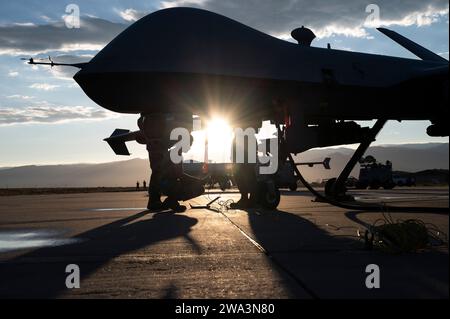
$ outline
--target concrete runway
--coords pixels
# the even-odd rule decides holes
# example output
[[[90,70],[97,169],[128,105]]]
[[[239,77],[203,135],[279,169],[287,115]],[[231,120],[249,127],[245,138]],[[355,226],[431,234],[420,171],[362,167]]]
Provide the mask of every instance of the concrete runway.
[[[221,213],[204,209],[191,209],[181,214],[166,212],[152,213],[145,210],[147,198],[143,192],[18,196],[0,197],[0,298],[38,297],[43,298],[449,298],[449,259],[447,247],[437,247],[432,251],[395,255],[379,251],[364,251],[362,242],[356,238],[357,230],[364,230],[364,223],[372,223],[382,217],[381,213],[348,211],[322,203],[315,203],[307,192],[284,192],[278,211],[250,210],[231,210]],[[448,207],[448,188],[416,188],[372,191],[353,191],[359,200],[393,203],[397,205],[415,205]],[[392,213],[394,219],[419,218],[426,222],[434,224],[447,233],[449,221],[448,214],[424,213]],[[69,290],[65,284],[66,276],[65,269],[68,264],[78,264],[81,274],[81,288]],[[365,284],[367,274],[364,269],[370,264],[377,264],[380,269],[380,289],[368,289]],[[189,201],[194,205],[204,204],[217,195],[212,194]],[[221,194],[221,199],[238,199],[238,193]]]

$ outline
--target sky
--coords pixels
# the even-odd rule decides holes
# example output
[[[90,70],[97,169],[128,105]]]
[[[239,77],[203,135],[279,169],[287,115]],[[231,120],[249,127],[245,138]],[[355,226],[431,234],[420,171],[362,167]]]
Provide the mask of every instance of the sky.
[[[126,158],[115,155],[103,140],[116,128],[136,130],[137,115],[116,114],[101,108],[89,99],[71,78],[77,69],[26,65],[20,58],[51,56],[56,62],[87,62],[105,45],[128,26],[144,15],[168,7],[184,6],[204,8],[227,16],[264,32],[288,41],[294,41],[290,37],[291,30],[302,25],[311,28],[317,36],[312,45],[325,48],[328,42],[332,48],[346,50],[414,58],[414,56],[374,29],[374,26],[384,26],[394,30],[448,59],[449,53],[449,1],[431,0],[373,0],[369,1],[351,0],[319,0],[315,1],[299,0],[187,0],[145,1],[131,0],[63,1],[59,0],[39,1],[0,1],[0,167],[31,165],[79,163],[96,163],[114,161],[137,157],[147,158],[145,147],[134,143],[127,143],[133,156]],[[393,144],[439,142],[448,142],[448,138],[431,138],[424,133],[429,122],[389,122],[377,139],[377,144]],[[66,7],[69,3],[77,5],[80,12],[80,28],[66,28],[67,16]],[[201,147],[196,144],[194,155],[201,159]],[[212,158],[218,161],[222,158]]]

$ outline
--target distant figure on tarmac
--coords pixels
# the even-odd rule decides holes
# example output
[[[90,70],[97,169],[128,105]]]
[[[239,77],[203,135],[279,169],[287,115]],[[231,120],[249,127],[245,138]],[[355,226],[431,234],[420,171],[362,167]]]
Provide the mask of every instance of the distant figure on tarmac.
[[[139,190],[140,185],[138,180],[136,183],[136,190]]]
[[[144,179],[143,183],[143,187],[145,190],[146,186],[146,181]]]

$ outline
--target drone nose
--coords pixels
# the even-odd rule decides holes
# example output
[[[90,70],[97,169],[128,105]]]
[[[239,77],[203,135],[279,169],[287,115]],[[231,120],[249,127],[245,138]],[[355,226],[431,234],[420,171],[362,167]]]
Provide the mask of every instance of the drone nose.
[[[73,77],[74,80],[81,86],[80,80],[81,82],[83,79],[83,70],[81,70],[77,72]]]

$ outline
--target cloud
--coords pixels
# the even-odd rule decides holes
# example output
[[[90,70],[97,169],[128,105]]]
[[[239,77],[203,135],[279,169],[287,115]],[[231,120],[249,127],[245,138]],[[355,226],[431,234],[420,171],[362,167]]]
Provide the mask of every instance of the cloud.
[[[26,22],[24,23],[14,23],[14,25],[19,26],[31,26],[31,27],[35,26],[35,24],[31,22]]]
[[[19,75],[19,72],[15,71],[10,71],[8,74],[9,77],[15,77]]]
[[[54,23],[57,22],[53,19],[45,15],[41,15],[40,18],[44,21],[48,23]]]
[[[46,83],[35,83],[29,86],[29,87],[34,89],[48,91],[54,90],[56,88],[60,86],[58,85],[54,85]]]
[[[76,29],[68,29],[63,21],[46,24],[31,25],[27,24],[20,24],[0,25],[0,54],[19,55],[29,55],[44,54],[53,51],[70,52],[82,50],[88,50],[97,51],[110,41],[123,30],[125,29],[126,25],[105,20],[90,16],[81,17],[80,28]]]
[[[42,123],[46,124],[53,123],[58,123],[82,120],[98,120],[110,118],[118,116],[113,113],[102,109],[82,106],[58,106],[50,105],[46,102],[40,102],[43,106],[30,106],[22,108],[0,107],[0,126],[21,124]]]
[[[442,17],[447,16],[448,18],[449,10],[448,1],[447,6],[443,6],[442,8],[430,6],[426,7],[423,11],[414,11],[408,14],[396,19],[380,19],[379,25],[374,26],[393,26],[391,25],[408,26],[414,25],[421,26],[426,26],[439,21]]]
[[[447,51],[448,52],[444,52],[438,53],[439,55],[447,59],[448,61],[449,57],[449,52]]]
[[[318,37],[327,37],[335,35],[342,35],[356,37],[369,37],[366,20],[370,13],[366,12],[366,8],[370,1],[352,0],[345,1],[339,0],[315,0],[313,6],[310,0],[287,0],[283,1],[263,0],[166,0],[160,2],[159,8],[166,8],[178,6],[186,6],[202,8],[225,15],[264,32],[286,39],[290,39],[290,31],[302,25],[310,27]],[[46,54],[50,52],[68,53],[79,51],[98,51],[131,23],[146,15],[148,11],[140,11],[134,8],[129,8],[116,11],[125,23],[119,23],[101,19],[91,15],[85,15],[81,17],[81,27],[77,29],[67,29],[63,20],[55,22],[45,16],[41,17],[45,24],[22,23],[18,24],[0,25],[0,54],[17,55],[27,55]],[[380,10],[380,18],[376,24],[380,26],[390,26],[394,25],[407,26],[413,25],[422,26],[431,24],[444,18],[448,19],[449,5],[448,0],[411,0],[405,1],[377,0],[376,3]]]
[[[208,0],[170,0],[166,1],[161,1],[161,8],[164,8],[181,7],[193,6],[195,5],[202,6],[209,2]]]
[[[29,96],[23,95],[15,94],[13,95],[5,96],[10,99],[29,100],[34,98],[33,96]]]
[[[310,27],[318,37],[328,37],[334,35],[342,35],[356,37],[368,37],[366,21],[370,13],[366,12],[366,8],[370,1],[350,0],[346,1],[338,0],[317,0],[312,4],[310,0],[292,0],[284,1],[262,0],[226,0],[169,0],[161,2],[161,8],[181,6],[199,7],[227,16],[262,31],[284,38],[289,38],[290,31],[302,25]],[[374,2],[378,5],[380,18],[377,22],[378,26],[390,26],[394,25],[407,26],[414,25],[421,26],[433,23],[446,16],[448,20],[449,5],[448,0],[412,0],[404,1],[378,0]]]
[[[130,8],[118,12],[121,18],[128,22],[133,22],[138,20],[147,14],[149,12],[140,11]]]

